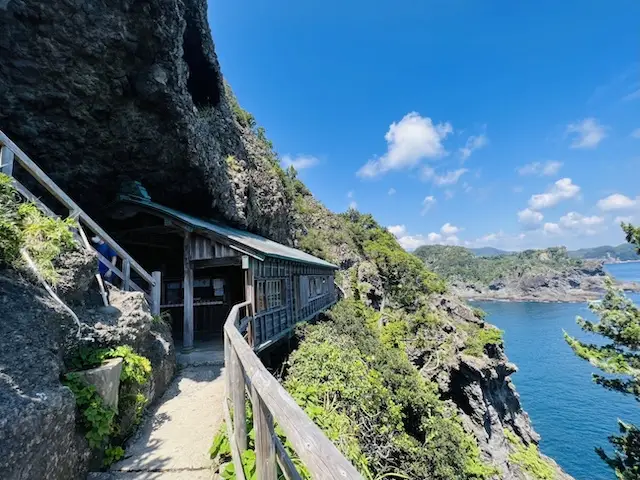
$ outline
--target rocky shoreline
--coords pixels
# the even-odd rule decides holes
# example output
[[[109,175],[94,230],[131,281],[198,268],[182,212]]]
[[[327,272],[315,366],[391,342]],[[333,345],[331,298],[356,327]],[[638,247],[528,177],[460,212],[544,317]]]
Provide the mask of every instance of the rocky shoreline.
[[[496,288],[494,284],[487,286],[481,286],[459,282],[455,282],[451,284],[452,293],[469,301],[493,301],[516,302],[563,303],[582,303],[600,299],[604,292],[603,281],[596,281],[586,278],[578,287],[560,288],[552,286],[535,289],[522,289],[520,284],[506,285],[502,288]],[[627,292],[640,292],[640,283],[632,282],[616,282],[617,287]]]

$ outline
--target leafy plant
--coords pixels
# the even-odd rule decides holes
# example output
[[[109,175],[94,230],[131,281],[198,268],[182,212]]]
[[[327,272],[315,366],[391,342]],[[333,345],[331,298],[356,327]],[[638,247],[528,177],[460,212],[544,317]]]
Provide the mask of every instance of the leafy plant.
[[[64,376],[63,382],[74,394],[79,411],[81,412],[82,422],[87,431],[85,435],[91,448],[97,448],[102,447],[107,437],[111,434],[113,421],[116,414],[115,410],[105,406],[103,401],[97,392],[94,386],[86,384],[77,373],[70,373]]]
[[[125,453],[124,449],[120,446],[111,446],[111,445],[105,449],[103,461],[103,466],[108,467],[123,458]]]
[[[53,262],[61,254],[76,247],[71,229],[76,226],[76,222],[71,219],[62,220],[49,217],[41,212],[33,203],[23,202],[11,183],[11,179],[6,175],[0,173],[0,264],[20,267],[20,249],[25,248],[45,279],[51,283],[55,283],[58,278]]]

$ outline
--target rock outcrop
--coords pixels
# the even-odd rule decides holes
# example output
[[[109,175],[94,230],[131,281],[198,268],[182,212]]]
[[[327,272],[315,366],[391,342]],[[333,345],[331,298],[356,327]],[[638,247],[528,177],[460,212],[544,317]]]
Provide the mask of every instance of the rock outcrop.
[[[522,408],[519,396],[509,376],[517,372],[517,367],[509,362],[501,345],[487,344],[481,356],[469,356],[465,350],[466,325],[475,325],[482,328],[491,327],[482,320],[476,317],[473,310],[454,297],[445,296],[434,299],[434,308],[445,315],[448,320],[443,327],[442,338],[438,340],[438,345],[447,344],[450,350],[439,351],[438,364],[430,361],[421,366],[421,371],[425,378],[437,382],[443,395],[455,403],[463,420],[464,427],[475,435],[485,460],[500,470],[499,478],[506,480],[515,480],[535,478],[520,465],[509,457],[519,448],[508,437],[510,431],[523,446],[539,444],[540,437],[532,427],[528,414]],[[556,480],[572,479],[552,459],[541,455],[542,460],[554,470]],[[409,353],[416,359],[425,355],[434,356],[432,351],[414,351]]]
[[[151,360],[153,371],[152,378],[146,387],[145,395],[151,402],[163,393],[172,377],[175,369],[175,355],[169,327],[153,320],[142,294],[111,291],[112,307],[107,309],[93,303],[93,296],[88,292],[96,267],[95,257],[76,250],[58,260],[60,278],[60,294],[67,301],[83,323],[80,331],[71,317],[30,279],[14,270],[0,268],[0,401],[0,478],[10,480],[43,478],[50,479],[67,479],[84,478],[89,467],[92,454],[84,435],[78,428],[76,402],[73,393],[61,383],[61,376],[69,369],[65,362],[76,346],[109,347],[126,344]]]
[[[103,206],[115,197],[122,182],[141,180],[155,201],[208,217],[217,217],[286,243],[291,240],[290,207],[284,186],[268,146],[257,138],[251,121],[238,122],[242,113],[223,81],[208,23],[206,0],[159,0],[151,2],[128,0],[105,2],[100,0],[49,2],[38,0],[0,0],[0,127],[19,145],[78,203],[99,221],[105,221]]]

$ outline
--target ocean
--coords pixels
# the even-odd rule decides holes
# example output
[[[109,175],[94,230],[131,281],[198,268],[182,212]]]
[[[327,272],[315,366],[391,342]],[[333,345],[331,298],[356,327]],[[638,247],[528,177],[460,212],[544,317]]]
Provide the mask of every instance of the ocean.
[[[520,395],[522,406],[529,414],[535,430],[542,436],[540,450],[555,460],[565,471],[579,480],[612,480],[616,477],[594,451],[594,447],[601,446],[610,451],[607,436],[617,432],[617,418],[640,425],[640,406],[634,398],[606,390],[594,384],[591,376],[596,369],[573,354],[563,338],[563,330],[578,338],[598,342],[594,337],[582,332],[575,322],[576,315],[595,319],[585,304],[552,304],[538,303],[472,302],[488,313],[487,320],[504,331],[506,354],[520,370],[511,377]],[[608,273],[621,280],[640,281],[640,263],[608,264]],[[630,294],[635,303],[640,305],[640,294]]]

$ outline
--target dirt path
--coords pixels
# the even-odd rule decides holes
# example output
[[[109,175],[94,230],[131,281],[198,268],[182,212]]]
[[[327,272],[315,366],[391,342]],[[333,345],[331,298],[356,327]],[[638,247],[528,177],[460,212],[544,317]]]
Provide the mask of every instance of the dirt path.
[[[208,453],[213,438],[223,421],[224,378],[220,366],[190,366],[181,370],[154,410],[148,417],[137,433],[126,445],[125,458],[112,466],[109,472],[90,476],[93,480],[123,479],[152,480],[158,479],[167,480],[189,479],[200,480],[217,478],[213,474]]]

